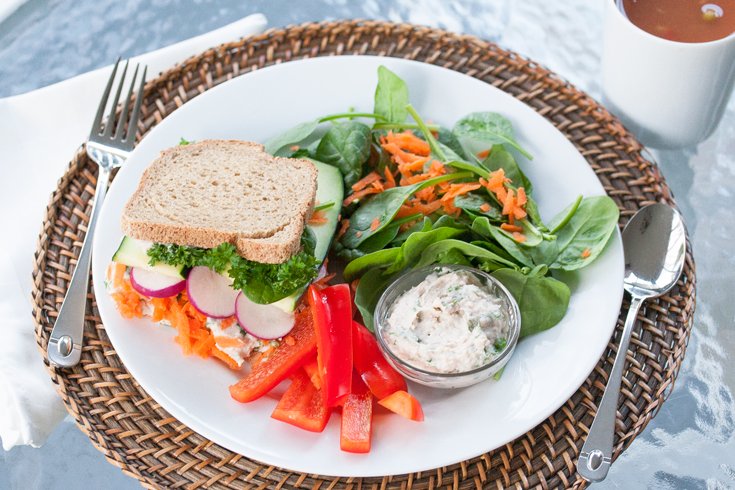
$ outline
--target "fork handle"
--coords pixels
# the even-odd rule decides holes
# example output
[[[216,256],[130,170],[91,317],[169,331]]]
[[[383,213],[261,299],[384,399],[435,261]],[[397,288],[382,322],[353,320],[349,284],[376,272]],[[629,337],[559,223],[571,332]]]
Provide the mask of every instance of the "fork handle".
[[[59,367],[71,367],[77,364],[80,360],[83,341],[85,315],[90,272],[90,268],[93,237],[100,209],[105,197],[110,178],[111,170],[100,165],[91,215],[81,250],[66,294],[52,331],[47,349],[47,356],[50,362]]]

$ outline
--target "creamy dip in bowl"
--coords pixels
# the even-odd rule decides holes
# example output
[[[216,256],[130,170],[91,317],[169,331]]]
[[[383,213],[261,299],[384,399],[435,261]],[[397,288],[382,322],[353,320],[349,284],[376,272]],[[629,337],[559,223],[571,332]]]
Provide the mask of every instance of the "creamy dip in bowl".
[[[444,388],[457,388],[472,385],[495,375],[507,362],[515,348],[520,332],[520,314],[517,304],[505,287],[490,275],[474,268],[456,265],[442,265],[423,268],[400,277],[388,287],[378,303],[375,314],[375,331],[383,354],[393,366],[409,379],[428,386]]]

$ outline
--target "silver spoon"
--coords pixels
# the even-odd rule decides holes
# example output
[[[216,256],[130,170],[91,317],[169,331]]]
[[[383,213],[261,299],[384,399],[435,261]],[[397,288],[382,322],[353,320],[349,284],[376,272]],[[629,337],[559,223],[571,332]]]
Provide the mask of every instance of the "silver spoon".
[[[616,415],[620,388],[631,332],[641,305],[644,300],[664,294],[674,286],[682,271],[685,257],[686,235],[684,224],[680,214],[668,205],[657,203],[641,208],[627,224],[622,234],[625,262],[624,288],[631,294],[631,303],[611,374],[596,415],[580,454],[577,466],[578,473],[587,481],[600,481],[605,478],[611,465]]]

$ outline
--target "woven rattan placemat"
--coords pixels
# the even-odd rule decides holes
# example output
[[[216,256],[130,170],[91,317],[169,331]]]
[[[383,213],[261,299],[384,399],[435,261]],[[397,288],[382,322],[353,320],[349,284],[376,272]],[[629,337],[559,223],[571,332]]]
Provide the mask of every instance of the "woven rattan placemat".
[[[127,372],[108,339],[90,287],[82,362],[73,369],[56,369],[45,359],[47,342],[83,240],[96,181],[96,167],[82,148],[74,157],[50,199],[35,255],[33,300],[37,343],[48,370],[72,417],[106,458],[148,488],[229,488],[253,490],[302,488],[316,490],[408,490],[508,488],[582,488],[586,484],[576,473],[575,464],[612,366],[629,301],[624,300],[616,329],[603,356],[580,389],[548,419],[518,439],[473,459],[430,471],[379,478],[339,478],[297,473],[263,464],[231,452],[195,433],[160,407]],[[338,21],[269,30],[261,35],[220,46],[192,58],[148,83],[139,130],[139,138],[184,103],[218,84],[251,71],[294,59],[345,54],[390,56],[418,60],[455,70],[500,88],[524,102],[553,123],[583,155],[621,211],[621,227],[640,207],[656,201],[676,205],[657,166],[641,156],[642,147],[619,122],[595,101],[554,74],[531,61],[477,38],[419,26],[369,21]],[[621,390],[615,438],[615,459],[632,442],[657,412],[673,387],[688,342],[695,303],[695,271],[689,243],[684,274],[669,295],[645,303],[638,317],[627,356],[628,364]]]

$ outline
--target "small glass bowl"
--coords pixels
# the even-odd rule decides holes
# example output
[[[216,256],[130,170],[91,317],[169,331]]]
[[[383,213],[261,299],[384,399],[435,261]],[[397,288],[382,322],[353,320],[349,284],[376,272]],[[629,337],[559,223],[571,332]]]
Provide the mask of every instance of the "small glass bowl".
[[[388,287],[379,300],[374,315],[375,330],[380,350],[391,365],[408,379],[427,386],[439,388],[462,388],[481,382],[493,376],[505,366],[515,349],[520,333],[520,312],[516,301],[505,287],[492,276],[478,269],[459,265],[433,265],[422,268],[399,277]],[[501,353],[487,364],[469,371],[458,373],[443,373],[427,371],[413,366],[392,352],[386,337],[387,319],[394,302],[405,292],[421,283],[428,275],[443,269],[454,271],[465,271],[474,275],[488,292],[501,300],[501,311],[508,323],[509,328],[507,345]]]

